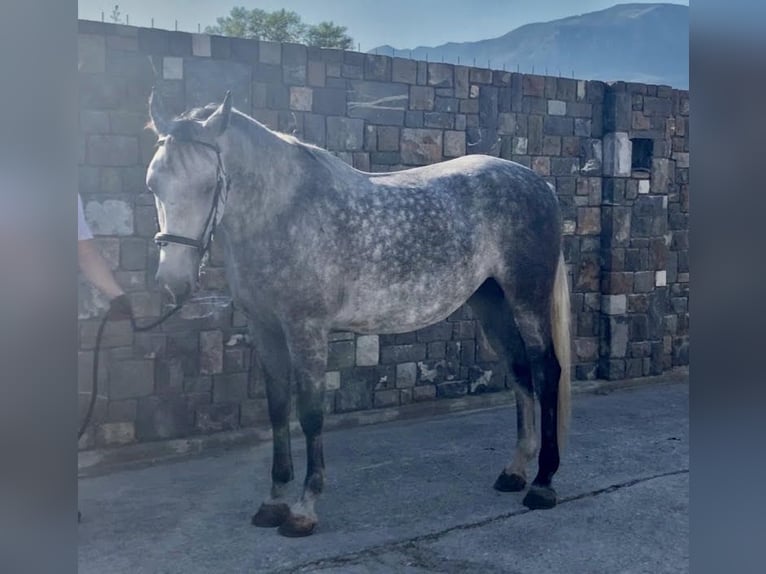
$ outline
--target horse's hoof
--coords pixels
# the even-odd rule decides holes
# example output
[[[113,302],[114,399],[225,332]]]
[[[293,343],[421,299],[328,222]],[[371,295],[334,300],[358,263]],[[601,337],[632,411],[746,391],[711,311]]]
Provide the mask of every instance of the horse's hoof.
[[[306,516],[297,515],[290,513],[286,520],[279,526],[278,533],[283,536],[288,537],[304,537],[312,534],[317,524],[317,520]]]
[[[283,503],[279,504],[269,504],[263,503],[257,512],[252,518],[251,522],[254,526],[268,528],[278,527],[286,521],[290,513],[289,506]]]
[[[503,471],[497,478],[494,484],[494,489],[503,492],[518,492],[523,490],[526,486],[526,480],[518,474],[507,474]]]
[[[540,509],[547,509],[555,507],[557,503],[556,491],[553,488],[541,486],[537,486],[533,484],[529,490],[522,503],[528,508],[533,510]]]

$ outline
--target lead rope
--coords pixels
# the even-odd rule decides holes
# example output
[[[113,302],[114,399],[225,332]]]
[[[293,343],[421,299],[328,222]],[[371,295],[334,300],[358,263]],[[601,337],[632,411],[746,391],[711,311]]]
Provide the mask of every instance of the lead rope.
[[[91,420],[97,396],[98,388],[98,380],[99,358],[103,333],[109,318],[107,313],[102,319],[97,332],[94,350],[93,366],[92,371],[92,387],[91,396],[84,420],[81,424],[78,434],[78,442],[82,437]],[[153,329],[163,323],[182,308],[183,305],[176,305],[158,319],[143,326],[138,326],[132,316],[130,319],[132,328],[134,332],[145,332]]]

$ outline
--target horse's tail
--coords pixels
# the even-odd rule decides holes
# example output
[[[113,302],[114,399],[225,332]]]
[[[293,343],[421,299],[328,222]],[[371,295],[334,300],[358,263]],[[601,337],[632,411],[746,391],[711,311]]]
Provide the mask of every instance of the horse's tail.
[[[561,369],[558,388],[557,421],[557,436],[560,450],[565,443],[569,426],[570,412],[571,349],[570,315],[570,296],[563,253],[561,252],[556,272],[553,290],[551,319],[554,350]]]

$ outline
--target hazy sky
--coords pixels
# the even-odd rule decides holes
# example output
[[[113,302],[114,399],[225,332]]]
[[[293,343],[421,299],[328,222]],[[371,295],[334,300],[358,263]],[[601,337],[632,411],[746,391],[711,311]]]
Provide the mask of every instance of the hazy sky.
[[[496,37],[527,23],[545,21],[607,8],[621,2],[611,0],[237,0],[78,0],[80,19],[100,20],[103,10],[107,22],[115,3],[119,4],[121,13],[128,16],[131,25],[149,26],[153,17],[156,28],[173,29],[177,18],[179,30],[196,32],[198,24],[204,27],[215,23],[217,17],[227,15],[232,7],[260,8],[271,11],[283,8],[297,12],[306,23],[313,24],[327,19],[348,27],[348,32],[364,51],[387,43],[401,49],[436,45],[451,41],[469,41]],[[670,3],[689,5],[688,0],[674,0]]]

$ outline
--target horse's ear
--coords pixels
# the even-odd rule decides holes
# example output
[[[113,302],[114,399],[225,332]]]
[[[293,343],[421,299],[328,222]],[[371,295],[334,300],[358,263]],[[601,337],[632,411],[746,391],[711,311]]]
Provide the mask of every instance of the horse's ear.
[[[158,135],[166,135],[169,131],[170,126],[166,118],[160,96],[159,95],[155,88],[153,88],[150,96],[149,103],[150,122],[148,127],[149,127]]]
[[[232,108],[231,95],[230,91],[227,91],[222,103],[218,108],[203,124],[204,128],[209,131],[212,136],[215,137],[221,136],[227,128],[229,124]]]

